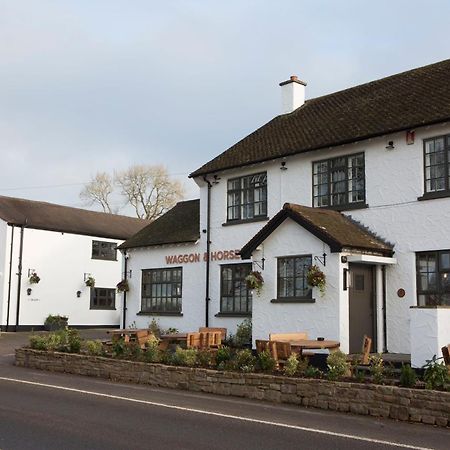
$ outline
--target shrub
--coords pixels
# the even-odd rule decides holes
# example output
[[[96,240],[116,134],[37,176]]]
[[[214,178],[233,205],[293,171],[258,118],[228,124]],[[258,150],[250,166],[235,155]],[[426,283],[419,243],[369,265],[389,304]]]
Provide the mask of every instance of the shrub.
[[[299,364],[299,360],[295,354],[291,354],[289,358],[287,360],[283,369],[284,374],[288,376],[294,376],[297,372]]]
[[[112,342],[112,356],[115,357],[121,357],[124,353],[126,344],[123,338],[122,338]]]
[[[67,326],[68,322],[68,318],[67,316],[57,315],[53,315],[49,314],[46,318],[44,322],[44,327],[49,331],[61,330],[65,328]]]
[[[29,337],[30,342],[30,346],[32,349],[41,350],[47,350],[47,337],[42,335],[33,335]]]
[[[415,386],[417,379],[417,377],[415,371],[413,370],[409,364],[404,365],[402,364],[400,379],[400,386],[410,388]]]
[[[253,372],[255,368],[256,363],[256,359],[252,353],[250,349],[244,349],[237,352],[234,361],[234,365],[237,370],[244,372]]]
[[[147,341],[145,345],[145,350],[143,353],[143,357],[145,361],[150,363],[159,362],[161,359],[161,353],[159,349],[159,347],[160,341],[152,335]]]
[[[214,364],[215,360],[214,353],[206,349],[205,350],[201,350],[197,351],[197,365],[201,367],[208,368],[212,367]]]
[[[322,373],[318,368],[310,365],[309,364],[305,371],[304,376],[310,378],[317,378],[321,377]]]
[[[438,362],[438,359],[435,354],[432,359],[427,361],[427,362],[424,366],[425,370],[424,375],[425,386],[427,389],[438,390],[446,390],[447,386],[450,382],[450,376],[447,368],[444,362]]]
[[[369,369],[372,376],[374,382],[378,384],[383,384],[384,378],[384,363],[381,354],[377,354],[369,357]]]
[[[251,345],[252,337],[252,322],[250,318],[246,318],[242,323],[240,323],[237,327],[236,335],[234,336],[234,340],[236,347],[241,348],[247,345]]]
[[[346,354],[340,351],[335,351],[337,352],[330,353],[327,358],[328,376],[328,380],[336,380],[345,376],[349,374],[350,370],[350,365],[347,361],[347,357]]]
[[[152,318],[151,322],[150,322],[148,327],[153,334],[154,335],[157,337],[159,337],[162,333],[162,331],[158,322],[155,318]]]
[[[297,373],[304,376],[309,366],[309,362],[308,358],[299,356],[298,355],[297,360],[298,360]]]
[[[216,363],[219,367],[222,363],[222,367],[224,365],[232,359],[232,353],[231,348],[226,346],[222,346],[217,350],[216,357]]]
[[[192,367],[196,365],[197,357],[197,349],[183,349],[178,346],[177,347],[171,358],[171,364],[179,366],[185,366]]]
[[[257,362],[260,369],[265,372],[273,372],[275,368],[276,364],[276,362],[268,349],[266,349],[258,354],[258,360]]]
[[[31,348],[42,350],[72,353],[78,353],[81,348],[81,340],[77,330],[65,328],[67,329],[49,333],[46,335],[34,335],[30,337],[30,344]]]
[[[94,356],[100,356],[104,354],[104,351],[102,342],[98,340],[86,340],[83,344],[83,346],[87,354]]]
[[[138,342],[129,342],[128,343],[124,343],[123,352],[122,356],[126,359],[135,360],[139,360],[141,357],[143,352]]]

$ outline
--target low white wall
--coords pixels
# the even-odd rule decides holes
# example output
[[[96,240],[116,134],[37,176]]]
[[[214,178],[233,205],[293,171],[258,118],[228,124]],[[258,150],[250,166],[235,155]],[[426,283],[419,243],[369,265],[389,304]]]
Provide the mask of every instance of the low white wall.
[[[412,366],[418,368],[422,366],[435,355],[442,356],[441,348],[450,343],[450,308],[443,307],[435,308],[422,308],[419,307],[410,309],[410,331],[412,348],[411,357],[411,362]]]

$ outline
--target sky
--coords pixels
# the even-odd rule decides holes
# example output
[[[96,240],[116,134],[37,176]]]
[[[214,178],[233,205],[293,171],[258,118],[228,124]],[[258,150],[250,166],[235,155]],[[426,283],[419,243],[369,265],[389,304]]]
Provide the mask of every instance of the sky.
[[[366,1],[340,0],[227,1],[77,0],[0,0],[0,194],[82,207],[79,192],[96,172],[120,170],[135,164],[163,164],[173,177],[183,181],[187,198],[198,198],[198,188],[187,175],[281,112],[280,83],[295,74],[308,83],[306,97],[312,98],[413,68],[450,58],[450,2],[446,0],[389,0]]]

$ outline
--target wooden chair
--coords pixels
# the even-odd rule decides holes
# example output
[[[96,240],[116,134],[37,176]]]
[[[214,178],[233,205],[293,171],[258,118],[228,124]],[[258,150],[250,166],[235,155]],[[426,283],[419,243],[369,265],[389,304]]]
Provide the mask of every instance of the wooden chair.
[[[224,340],[226,339],[227,329],[228,328],[209,327],[200,327],[198,331],[201,332],[220,332],[221,334],[221,339]]]
[[[273,333],[269,334],[269,341],[288,342],[302,340],[307,340],[309,335],[305,332],[298,332],[296,333]]]
[[[221,345],[222,337],[222,332],[220,331],[212,331],[208,332],[199,332],[200,336],[200,347],[206,349],[217,349]]]
[[[287,359],[291,356],[292,352],[291,345],[289,342],[275,341],[269,341],[269,346],[272,356],[276,362],[276,367],[279,368],[285,365]]]
[[[256,346],[256,350],[258,354],[261,353],[266,350],[270,350],[269,345],[270,341],[266,340],[256,340],[255,342]]]
[[[442,353],[445,365],[446,365],[449,373],[450,375],[450,344],[449,344],[446,346],[442,347]]]
[[[197,332],[192,332],[194,333],[188,333],[187,336],[186,344],[187,348],[193,348],[198,349],[202,348],[202,346],[201,333]]]
[[[366,365],[370,364],[369,363],[369,359],[372,345],[372,339],[365,335],[364,335],[363,339],[362,352],[361,364]]]

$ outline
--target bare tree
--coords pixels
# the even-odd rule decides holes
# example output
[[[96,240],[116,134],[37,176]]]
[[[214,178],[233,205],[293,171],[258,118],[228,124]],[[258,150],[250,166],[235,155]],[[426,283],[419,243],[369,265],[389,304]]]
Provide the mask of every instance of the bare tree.
[[[136,165],[125,170],[116,172],[113,177],[105,173],[99,173],[81,190],[80,197],[91,205],[99,204],[105,212],[113,213],[110,197],[116,187],[120,189],[120,193],[124,198],[124,206],[129,205],[133,207],[137,217],[152,221],[159,217],[183,198],[184,191],[180,181],[170,179],[166,168],[162,166]]]
[[[113,213],[110,203],[110,196],[113,192],[114,188],[112,176],[104,172],[98,172],[90,182],[86,184],[80,193],[80,198],[85,201],[89,205],[98,204],[102,207],[104,212]]]
[[[176,180],[171,180],[165,167],[161,166],[137,165],[123,171],[116,172],[115,177],[116,184],[120,187],[122,195],[126,198],[127,202],[135,209],[135,213],[137,217],[152,221],[159,217],[183,198],[183,188],[180,182]]]

